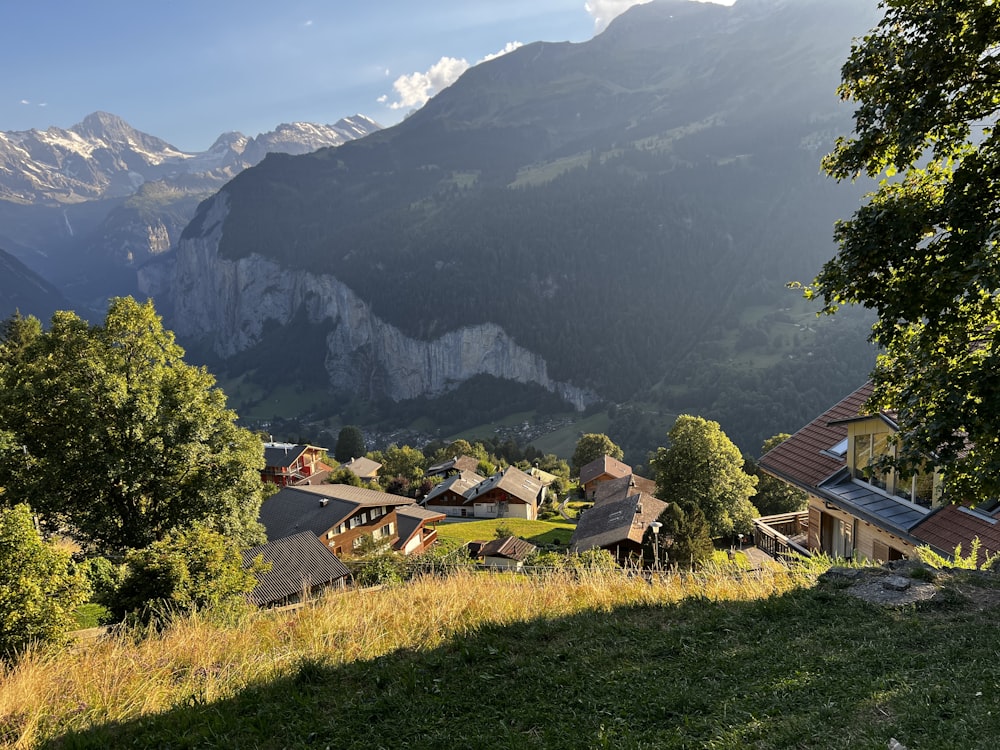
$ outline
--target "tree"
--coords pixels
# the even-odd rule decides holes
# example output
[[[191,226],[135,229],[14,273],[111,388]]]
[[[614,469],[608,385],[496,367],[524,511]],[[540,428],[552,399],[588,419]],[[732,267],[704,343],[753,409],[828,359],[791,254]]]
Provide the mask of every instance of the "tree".
[[[805,509],[808,502],[808,496],[805,492],[758,469],[754,463],[753,470],[758,479],[757,492],[752,501],[759,512],[763,516],[794,512]],[[786,433],[780,433],[769,438],[762,444],[761,455],[766,453],[791,436]]]
[[[828,313],[845,304],[860,304],[878,311],[871,339],[883,349],[873,373],[872,409],[893,409],[899,426],[897,468],[908,474],[933,455],[952,497],[979,500],[1000,495],[1000,325],[1000,131],[997,126],[1000,115],[1000,4],[978,0],[884,0],[884,19],[854,46],[842,70],[841,98],[856,102],[854,135],[838,139],[835,150],[824,159],[824,170],[839,181],[865,175],[885,178],[850,219],[836,224],[837,256],[826,264],[806,295],[823,298]]]
[[[690,415],[679,415],[668,435],[670,447],[659,447],[651,463],[655,473],[658,498],[679,504],[685,512],[692,506],[699,507],[708,522],[712,536],[732,536],[738,533],[749,533],[757,512],[749,498],[754,494],[758,479],[743,472],[743,459],[738,449],[723,432],[717,422]]]
[[[172,530],[164,538],[143,549],[130,551],[126,558],[126,573],[115,595],[112,610],[119,616],[134,614],[142,622],[211,608],[216,616],[224,617],[240,613],[248,606],[246,596],[257,583],[256,575],[270,568],[259,559],[249,570],[243,568],[242,554],[222,535],[202,524],[189,528]]]
[[[342,464],[352,460],[366,455],[366,450],[364,438],[361,430],[357,427],[352,425],[348,425],[341,428],[338,437],[334,453],[334,457],[336,461]]]
[[[589,463],[606,455],[621,461],[624,456],[622,449],[618,446],[606,435],[602,433],[589,433],[581,436],[577,442],[571,461],[571,465],[574,475],[578,475],[581,468]]]
[[[682,566],[693,567],[710,560],[714,552],[714,547],[708,522],[704,514],[697,505],[689,505],[685,509],[675,502],[669,504],[657,520],[664,525],[658,535],[664,540],[671,539],[668,546],[669,560]],[[660,560],[665,563],[668,559],[661,553]]]
[[[411,483],[420,481],[423,477],[424,454],[418,449],[405,445],[401,447],[391,443],[385,451],[371,453],[372,459],[382,464],[380,471],[380,481],[386,483],[401,477]]]
[[[68,527],[76,540],[113,556],[163,538],[171,529],[206,520],[239,548],[263,540],[257,517],[263,493],[259,472],[263,464],[263,444],[250,432],[235,425],[236,414],[226,408],[226,397],[206,370],[185,364],[182,351],[149,302],[141,305],[129,297],[112,300],[103,325],[91,326],[71,312],[56,312],[48,331],[42,332],[36,320],[9,320],[0,339],[0,430],[11,432],[22,451],[0,452],[0,482],[6,503],[28,502],[49,524]]]
[[[30,644],[58,641],[74,624],[74,612],[89,596],[89,588],[85,578],[71,562],[70,554],[44,542],[35,527],[28,505],[19,504],[10,508],[0,508],[0,658],[11,661]]]

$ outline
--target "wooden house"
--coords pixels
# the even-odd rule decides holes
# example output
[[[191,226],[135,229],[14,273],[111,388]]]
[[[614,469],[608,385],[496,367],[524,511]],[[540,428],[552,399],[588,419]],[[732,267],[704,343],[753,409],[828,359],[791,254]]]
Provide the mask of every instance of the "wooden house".
[[[261,473],[262,481],[280,486],[298,486],[308,484],[317,484],[323,482],[332,470],[322,460],[327,449],[310,445],[270,442],[264,444],[264,458],[265,466]]]
[[[598,486],[602,483],[609,480],[624,477],[632,474],[632,467],[607,455],[605,455],[581,467],[579,480],[586,499],[593,501]]]
[[[260,518],[269,542],[308,530],[322,540],[338,557],[352,554],[363,546],[366,537],[391,547],[401,544],[407,548],[399,550],[409,554],[423,550],[437,538],[428,525],[444,518],[444,514],[425,511],[414,504],[410,499],[372,490],[344,485],[325,484],[315,486],[285,487],[261,505]],[[412,544],[413,538],[419,538],[419,545]]]

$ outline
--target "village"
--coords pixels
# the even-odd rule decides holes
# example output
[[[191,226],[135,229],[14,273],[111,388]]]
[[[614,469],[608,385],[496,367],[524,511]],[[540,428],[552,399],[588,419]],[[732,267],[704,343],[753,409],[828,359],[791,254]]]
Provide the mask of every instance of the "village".
[[[462,454],[427,467],[424,473],[426,492],[413,499],[377,490],[381,463],[359,456],[332,468],[323,447],[267,442],[262,480],[281,488],[263,503],[260,515],[269,543],[242,552],[247,565],[258,556],[271,565],[251,595],[260,607],[296,603],[327,588],[351,586],[351,568],[341,560],[357,562],[372,554],[394,554],[415,564],[430,559],[441,529],[465,521],[496,521],[497,532],[508,532],[506,520],[538,521],[540,513],[561,511],[560,521],[573,523],[571,535],[561,544],[540,546],[509,532],[449,548],[451,560],[462,559],[485,570],[530,571],[540,551],[570,556],[601,551],[607,564],[627,571],[692,569],[697,561],[678,559],[678,543],[663,523],[671,500],[670,492],[657,493],[657,481],[635,474],[631,466],[605,453],[580,467],[574,483],[562,498],[550,490],[556,476],[533,467],[524,471],[512,465],[483,477],[481,459]],[[983,565],[1000,551],[999,505],[981,506],[943,501],[939,474],[932,466],[906,477],[879,462],[893,452],[896,424],[891,413],[865,413],[872,387],[868,382],[760,457],[759,469],[802,493],[802,507],[792,511],[753,518],[751,529],[714,541],[734,561],[738,553],[744,565],[793,564],[819,554],[847,562],[877,564],[920,558],[922,549],[947,560],[973,548],[974,562]],[[366,487],[329,483],[330,477],[346,471]],[[580,510],[572,516],[564,511],[572,499]]]

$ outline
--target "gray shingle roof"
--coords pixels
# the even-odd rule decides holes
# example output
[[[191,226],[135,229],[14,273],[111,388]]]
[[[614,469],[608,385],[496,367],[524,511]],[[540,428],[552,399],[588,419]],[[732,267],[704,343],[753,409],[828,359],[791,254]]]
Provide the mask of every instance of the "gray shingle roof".
[[[292,465],[302,453],[310,446],[286,443],[264,443],[264,455],[265,465],[269,467],[287,467]]]
[[[449,490],[449,489],[458,494],[465,496],[476,486],[485,480],[484,478],[474,472],[462,471],[450,477],[434,486],[421,503],[424,504],[435,499]]]
[[[248,567],[258,555],[272,566],[270,571],[258,575],[258,583],[249,596],[257,606],[264,606],[281,601],[318,586],[322,586],[351,576],[348,569],[312,532],[303,532],[298,534],[271,542],[242,552],[244,566]]]
[[[543,488],[542,484],[537,480],[513,466],[509,466],[507,469],[494,475],[480,483],[467,498],[473,500],[496,488],[502,489],[510,495],[521,500],[526,503],[536,503]]]
[[[268,540],[273,541],[308,530],[318,537],[344,521],[360,507],[396,506],[412,504],[411,499],[367,489],[346,485],[324,484],[325,485],[285,487],[265,501],[261,506],[259,518],[265,529]]]
[[[641,543],[644,534],[650,523],[661,515],[668,504],[646,493],[640,492],[623,497],[609,498],[587,510],[579,518],[578,523],[570,542],[570,550],[577,553],[597,548],[610,549],[616,545],[628,542]]]

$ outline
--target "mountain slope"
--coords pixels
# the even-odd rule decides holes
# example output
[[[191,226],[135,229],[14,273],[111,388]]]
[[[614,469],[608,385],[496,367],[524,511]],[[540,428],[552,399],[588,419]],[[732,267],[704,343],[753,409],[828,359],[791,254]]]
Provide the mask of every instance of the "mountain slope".
[[[31,271],[22,263],[7,252],[0,250],[0,319],[5,319],[17,312],[24,316],[33,315],[46,323],[55,311],[71,309],[71,305],[56,288]]]
[[[836,97],[839,67],[851,42],[875,21],[874,1],[806,0],[795,3],[742,0],[731,7],[662,0],[632,8],[592,41],[581,44],[534,43],[475,68],[398,126],[338,147],[299,157],[271,156],[229,183],[186,228],[175,259],[149,271],[146,282],[180,335],[203,341],[224,357],[260,344],[268,327],[287,326],[299,310],[327,333],[326,371],[334,388],[371,398],[410,399],[416,387],[433,396],[489,369],[485,362],[513,344],[537,359],[532,369],[516,368],[518,378],[614,401],[653,397],[667,411],[684,402],[710,414],[713,403],[684,401],[715,366],[744,357],[753,380],[767,367],[819,345],[811,331],[761,327],[763,317],[797,304],[783,284],[812,277],[832,251],[832,224],[855,206],[862,188],[839,187],[819,174],[819,158],[850,125],[850,112]],[[800,392],[816,386],[804,367],[794,388]],[[463,364],[440,377],[436,357]],[[460,332],[465,345],[449,348],[443,343]],[[317,279],[340,296],[333,304]],[[863,366],[841,375],[863,378]]]
[[[206,153],[184,152],[158,138],[138,131],[118,116],[97,111],[67,130],[53,127],[43,131],[0,132],[0,242],[34,270],[51,279],[72,296],[81,300],[135,292],[134,267],[172,246],[202,200],[211,196],[228,180],[273,151],[300,154],[339,144],[380,129],[378,123],[359,115],[328,125],[305,123],[280,124],[274,131],[249,138],[239,133],[223,133]]]

